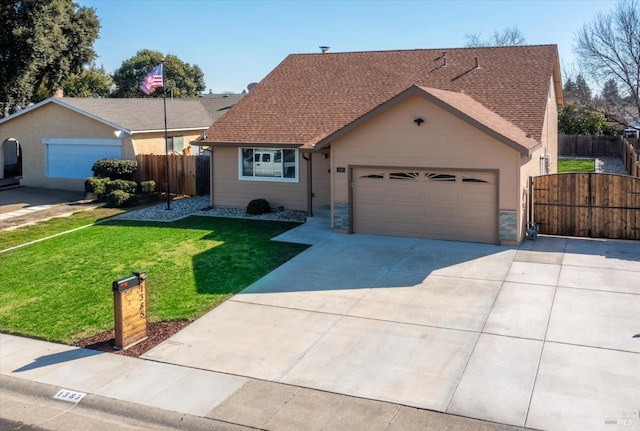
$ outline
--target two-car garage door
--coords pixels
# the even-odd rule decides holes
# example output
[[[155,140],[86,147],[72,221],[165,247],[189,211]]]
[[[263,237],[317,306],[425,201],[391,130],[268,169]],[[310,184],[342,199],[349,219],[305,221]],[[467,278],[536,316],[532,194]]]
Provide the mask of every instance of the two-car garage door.
[[[377,169],[373,168],[353,168],[353,192],[354,232],[362,233],[495,243],[497,239],[497,215],[496,176],[495,172],[479,171],[460,171],[429,169],[401,168]]]

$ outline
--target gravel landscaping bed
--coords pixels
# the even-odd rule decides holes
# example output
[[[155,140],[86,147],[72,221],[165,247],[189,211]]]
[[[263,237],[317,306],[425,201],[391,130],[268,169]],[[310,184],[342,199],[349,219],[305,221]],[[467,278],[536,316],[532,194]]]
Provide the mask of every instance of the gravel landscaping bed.
[[[298,222],[305,222],[306,218],[305,213],[301,211],[289,210],[275,210],[270,213],[256,216],[248,215],[244,208],[211,208],[208,196],[199,196],[195,197],[185,198],[172,201],[168,211],[166,202],[155,206],[128,212],[114,217],[114,219],[145,221],[154,221],[171,222],[192,215],[222,217],[243,218],[263,220],[289,221]]]
[[[624,175],[628,175],[624,165],[622,159],[614,157],[601,157],[595,159],[595,171],[599,173],[603,173]]]

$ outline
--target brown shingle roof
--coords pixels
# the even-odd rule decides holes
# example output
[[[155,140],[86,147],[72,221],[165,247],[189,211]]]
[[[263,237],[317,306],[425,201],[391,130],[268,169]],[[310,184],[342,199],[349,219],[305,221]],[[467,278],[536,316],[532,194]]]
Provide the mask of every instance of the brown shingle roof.
[[[555,74],[559,82],[557,49],[555,45],[533,46],[439,49],[290,55],[266,77],[227,114],[208,129],[206,142],[215,143],[296,144],[309,148],[414,85],[430,89],[466,94],[465,104],[471,106],[472,99],[538,141],[541,137],[550,79]],[[455,98],[440,95],[454,103]],[[475,68],[475,57],[478,57],[479,68]],[[446,52],[446,67],[443,56]]]
[[[241,94],[230,94],[228,95],[221,95],[217,97],[204,96],[199,99],[202,104],[214,121],[216,121],[220,118],[245,95]]]

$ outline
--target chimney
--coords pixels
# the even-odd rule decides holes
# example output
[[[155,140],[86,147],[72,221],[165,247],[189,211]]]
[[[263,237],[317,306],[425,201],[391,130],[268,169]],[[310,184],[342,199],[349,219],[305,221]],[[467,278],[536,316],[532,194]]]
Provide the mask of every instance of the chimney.
[[[54,92],[52,96],[54,98],[62,98],[64,97],[64,93],[62,88],[57,88]]]
[[[321,52],[322,54],[326,54],[330,48],[329,46],[320,46]]]
[[[479,59],[476,55],[476,57],[474,57],[475,62],[475,66],[474,69],[479,69],[480,67],[479,63]]]

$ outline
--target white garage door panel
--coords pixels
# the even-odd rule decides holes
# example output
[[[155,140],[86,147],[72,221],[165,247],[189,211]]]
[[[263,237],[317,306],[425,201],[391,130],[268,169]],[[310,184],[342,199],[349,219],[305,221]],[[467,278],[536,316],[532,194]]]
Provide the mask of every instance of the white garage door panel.
[[[53,178],[85,179],[93,175],[91,168],[96,161],[104,158],[113,159],[121,159],[121,141],[117,139],[85,139],[43,138],[43,144],[45,145],[46,165],[46,176]]]
[[[460,172],[429,170],[404,170],[400,168],[376,170],[363,168],[354,170],[354,231],[360,233],[364,233],[484,242],[492,243],[496,241],[496,178],[493,173],[481,172]]]

